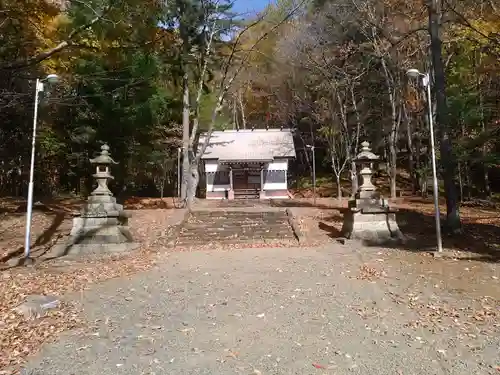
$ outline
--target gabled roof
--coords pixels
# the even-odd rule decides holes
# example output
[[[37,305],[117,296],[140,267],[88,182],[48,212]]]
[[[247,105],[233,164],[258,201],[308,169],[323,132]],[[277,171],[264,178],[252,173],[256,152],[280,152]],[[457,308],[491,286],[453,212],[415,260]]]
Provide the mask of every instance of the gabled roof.
[[[290,129],[256,129],[252,130],[234,130],[216,131],[212,132],[207,149],[201,159],[217,159],[221,161],[237,161],[241,160],[250,161],[270,161],[276,158],[292,158],[296,156],[294,144],[293,135]],[[203,144],[206,134],[206,132],[200,136],[199,147]]]

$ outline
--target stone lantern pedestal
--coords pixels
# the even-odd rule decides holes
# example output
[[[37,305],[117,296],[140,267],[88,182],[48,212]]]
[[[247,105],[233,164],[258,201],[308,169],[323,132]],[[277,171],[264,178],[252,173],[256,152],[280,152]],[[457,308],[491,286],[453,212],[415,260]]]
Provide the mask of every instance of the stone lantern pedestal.
[[[124,210],[122,205],[116,203],[116,199],[108,187],[108,183],[113,177],[110,173],[110,165],[116,163],[109,154],[109,148],[106,144],[101,147],[101,154],[97,157],[90,160],[91,164],[96,166],[96,173],[92,175],[96,179],[97,187],[88,199],[79,216],[73,219],[73,225],[68,243],[57,249],[57,256],[84,253],[121,252],[131,250],[139,245],[134,242],[128,227],[128,219],[130,215]]]
[[[373,163],[378,161],[379,157],[370,151],[369,142],[363,142],[361,146],[361,150],[356,158],[356,162],[361,168],[359,173],[361,177],[360,185],[354,199],[350,200],[348,204],[348,209],[344,215],[342,231],[342,235],[346,238],[351,239],[355,239],[374,244],[381,244],[396,241],[403,241],[404,238],[396,222],[396,211],[390,208],[387,201],[379,196],[371,180],[373,172]]]

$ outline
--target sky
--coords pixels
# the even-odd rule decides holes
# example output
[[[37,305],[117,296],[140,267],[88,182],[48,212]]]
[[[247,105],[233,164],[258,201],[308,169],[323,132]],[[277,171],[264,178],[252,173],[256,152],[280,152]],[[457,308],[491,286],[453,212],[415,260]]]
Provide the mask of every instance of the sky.
[[[235,0],[235,4],[233,8],[231,9],[235,12],[240,13],[255,13],[264,9],[271,1],[272,0]]]

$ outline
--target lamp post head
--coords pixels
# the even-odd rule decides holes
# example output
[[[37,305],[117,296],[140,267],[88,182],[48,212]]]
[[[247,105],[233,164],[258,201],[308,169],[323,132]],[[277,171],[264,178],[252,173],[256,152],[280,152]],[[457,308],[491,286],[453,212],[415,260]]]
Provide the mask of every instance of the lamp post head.
[[[55,74],[49,74],[46,78],[47,82],[50,84],[54,84],[58,82],[59,81],[59,77]]]
[[[407,76],[411,78],[417,78],[423,74],[417,69],[410,69],[408,70],[407,71]]]

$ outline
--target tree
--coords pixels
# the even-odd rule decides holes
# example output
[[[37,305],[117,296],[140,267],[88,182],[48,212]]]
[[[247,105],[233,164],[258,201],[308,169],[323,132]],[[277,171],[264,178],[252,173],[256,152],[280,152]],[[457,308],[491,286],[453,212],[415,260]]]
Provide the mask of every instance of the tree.
[[[201,158],[208,145],[218,117],[221,113],[226,95],[237,77],[245,67],[251,53],[257,44],[265,38],[267,34],[260,36],[249,50],[240,51],[241,40],[247,31],[261,22],[262,16],[252,22],[242,25],[239,30],[235,29],[239,22],[235,22],[234,15],[230,13],[231,3],[224,1],[198,1],[176,0],[168,9],[168,25],[173,28],[178,28],[180,39],[179,66],[182,77],[183,117],[182,123],[183,133],[183,186],[181,194],[190,209],[194,200],[199,180],[199,169]],[[210,120],[206,126],[206,135],[202,143],[198,145],[200,125],[200,104],[204,92],[213,92],[216,99],[212,107]],[[223,36],[230,34],[237,30],[237,37],[229,43],[223,41]],[[213,61],[219,61],[217,76],[211,74],[210,68],[217,63]],[[195,92],[192,97],[190,93],[193,87]],[[212,90],[207,84],[212,83]],[[220,59],[224,52],[228,53]],[[290,13],[284,20],[291,16]],[[211,79],[213,75],[215,83]]]
[[[444,183],[447,211],[447,225],[449,230],[453,232],[460,230],[460,226],[459,203],[455,186],[456,168],[456,161],[453,153],[448,114],[448,106],[446,98],[446,94],[445,69],[442,56],[442,43],[440,33],[441,15],[439,11],[439,0],[427,0],[429,20],[430,50],[433,70],[434,82],[433,88],[436,99],[436,120],[440,142],[440,151],[443,170]]]

